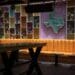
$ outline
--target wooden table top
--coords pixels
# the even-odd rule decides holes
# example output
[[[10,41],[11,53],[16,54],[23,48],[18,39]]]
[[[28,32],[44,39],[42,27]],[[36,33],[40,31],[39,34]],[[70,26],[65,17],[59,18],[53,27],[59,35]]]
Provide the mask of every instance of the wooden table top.
[[[39,47],[46,45],[46,43],[33,43],[25,42],[27,43],[23,42],[25,43],[7,43],[9,44],[5,43],[6,44],[2,43],[4,44],[0,43],[0,52],[4,51],[5,50],[12,49],[10,50],[17,49],[25,49],[23,48],[27,49],[26,48]]]

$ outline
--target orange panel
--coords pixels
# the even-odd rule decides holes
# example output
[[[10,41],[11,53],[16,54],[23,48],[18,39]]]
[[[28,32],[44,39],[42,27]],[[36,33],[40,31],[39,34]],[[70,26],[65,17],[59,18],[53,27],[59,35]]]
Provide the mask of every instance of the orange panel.
[[[49,40],[49,42],[47,39],[48,47],[48,51],[54,51],[53,46],[53,40]]]
[[[57,44],[57,40],[53,40],[53,48],[54,50],[53,51],[57,52],[58,45]]]
[[[68,41],[69,43],[68,42],[69,46],[68,51],[72,53],[73,53],[73,40]]]
[[[73,52],[75,56],[75,39],[73,42]]]

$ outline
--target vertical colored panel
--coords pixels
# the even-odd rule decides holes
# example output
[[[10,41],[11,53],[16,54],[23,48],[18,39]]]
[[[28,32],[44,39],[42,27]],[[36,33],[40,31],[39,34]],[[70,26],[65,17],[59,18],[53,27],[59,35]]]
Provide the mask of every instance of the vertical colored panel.
[[[4,21],[5,23],[9,23],[9,12],[5,12],[4,15]]]
[[[15,27],[16,34],[16,38],[20,38],[20,24],[15,24],[16,29]]]
[[[16,29],[14,30],[16,30],[16,34],[20,34],[20,24],[15,24]]]
[[[39,16],[35,16],[33,17],[34,19],[34,28],[39,28]]]
[[[10,28],[10,39],[15,38],[16,38],[15,33],[15,29],[14,28]]]
[[[33,32],[33,23],[31,22],[27,22],[27,30],[28,34]]]
[[[20,5],[15,5],[15,10],[16,12],[20,12]]]
[[[26,16],[21,16],[21,28],[26,28]]]
[[[14,13],[15,10],[10,7],[9,16],[11,17],[15,16],[15,11]]]
[[[9,37],[10,33],[9,28],[9,23],[6,23],[5,26],[5,38],[9,38],[10,36]]]
[[[33,38],[33,23],[31,22],[27,22],[27,38]]]
[[[3,28],[4,27],[4,23],[2,22],[4,22],[2,17],[0,17],[0,28]]]
[[[15,13],[15,16],[16,24],[20,23],[20,13]]]
[[[34,30],[34,39],[38,39],[39,37],[39,29],[38,28],[34,28],[33,32]]]
[[[16,18],[12,17],[10,19],[10,26],[8,27],[12,28],[15,28],[15,19]]]
[[[21,31],[21,37],[23,38],[27,38],[26,28],[22,28]]]
[[[0,38],[4,38],[4,29],[2,28],[0,28]]]

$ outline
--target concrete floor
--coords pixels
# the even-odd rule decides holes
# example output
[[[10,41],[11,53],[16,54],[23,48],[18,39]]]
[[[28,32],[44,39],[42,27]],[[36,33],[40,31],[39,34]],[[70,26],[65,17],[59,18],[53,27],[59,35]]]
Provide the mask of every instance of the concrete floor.
[[[40,63],[39,64],[39,65],[43,75],[75,75],[75,65],[73,64],[64,64],[60,63],[56,68],[53,63],[46,62],[42,62]],[[19,75],[23,72],[25,72],[25,73],[21,75],[26,75],[26,71],[27,71],[29,64],[26,64],[13,68],[12,72],[13,70],[13,75]],[[0,68],[2,68],[3,65],[0,64]],[[36,75],[36,73],[33,73],[33,75]],[[3,75],[1,72],[0,75]]]

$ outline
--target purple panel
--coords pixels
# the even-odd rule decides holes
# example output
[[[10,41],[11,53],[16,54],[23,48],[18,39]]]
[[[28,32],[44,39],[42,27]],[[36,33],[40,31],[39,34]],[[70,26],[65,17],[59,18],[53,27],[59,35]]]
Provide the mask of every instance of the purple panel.
[[[49,16],[49,12],[45,12],[40,14],[40,39],[64,39],[66,35],[66,22],[65,24],[66,18],[66,5],[63,1],[63,3],[59,2],[61,3],[57,3],[55,7],[55,16],[58,17],[62,17],[64,20],[64,26],[63,27],[59,29],[58,33],[54,33],[53,29],[50,27],[47,28],[44,24],[45,21],[48,20]]]

